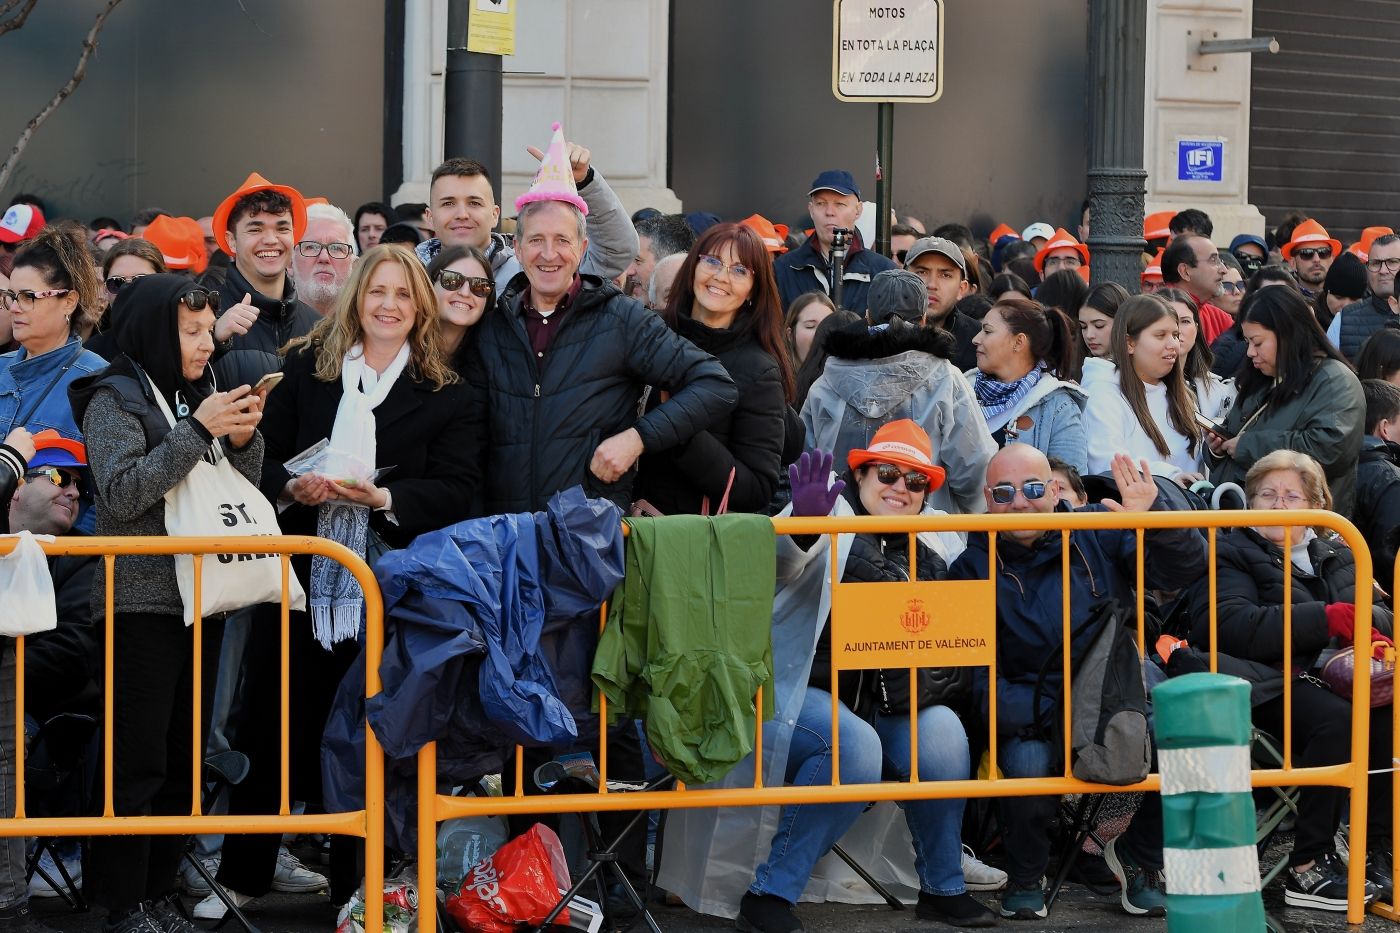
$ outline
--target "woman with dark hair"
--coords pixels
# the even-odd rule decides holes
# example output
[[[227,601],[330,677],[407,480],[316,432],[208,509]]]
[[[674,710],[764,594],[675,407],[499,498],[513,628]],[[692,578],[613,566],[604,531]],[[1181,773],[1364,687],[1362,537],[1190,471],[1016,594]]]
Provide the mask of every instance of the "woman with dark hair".
[[[1264,287],[1245,298],[1240,320],[1249,362],[1236,377],[1237,398],[1222,424],[1227,436],[1206,432],[1213,463],[1210,472],[1213,483],[1242,482],[1254,462],[1273,450],[1288,449],[1311,456],[1323,466],[1339,514],[1350,515],[1354,502],[1356,471],[1364,428],[1366,402],[1360,382],[1348,363],[1326,337],[1304,297],[1292,287]]]
[[[997,302],[983,318],[981,330],[972,338],[979,366],[965,374],[970,381],[991,435],[1000,447],[1015,442],[1026,443],[1083,471],[1087,463],[1087,440],[1081,415],[1086,396],[1082,389],[1071,381],[1064,381],[1076,358],[1072,327],[1062,311],[1024,298],[1005,298]]]
[[[1214,303],[1232,317],[1236,319],[1246,286],[1243,268],[1233,254],[1226,249],[1220,249],[1219,254],[1226,273],[1221,283],[1221,294],[1214,299]]]
[[[817,328],[824,319],[837,309],[826,292],[812,291],[798,296],[789,307],[785,315],[784,326],[791,360],[795,366],[800,367],[812,349]]]
[[[1095,376],[1112,374],[1111,354],[1113,321],[1120,306],[1129,296],[1125,288],[1115,282],[1104,282],[1090,289],[1072,316],[1078,320],[1081,367],[1085,387]]]
[[[165,536],[166,498],[216,446],[238,472],[255,484],[263,467],[264,443],[258,430],[264,397],[245,385],[220,393],[208,364],[214,349],[213,329],[218,297],[181,275],[147,275],[121,290],[116,309],[118,354],[109,368],[76,383],[61,396],[84,426],[95,501],[96,533],[103,535]],[[117,816],[189,814],[191,786],[194,645],[171,556],[135,555],[116,557],[114,590],[113,805]],[[108,911],[106,931],[193,931],[174,890],[185,838],[179,835],[95,837],[86,892]],[[100,573],[94,580],[95,606],[104,600],[104,581]],[[206,643],[219,644],[206,627]]]
[[[1357,377],[1361,380],[1378,379],[1400,386],[1400,327],[1386,326],[1374,333],[1363,345],[1356,362]]]
[[[495,285],[489,261],[483,253],[474,247],[457,245],[442,248],[428,265],[427,272],[438,302],[439,328],[443,350],[457,374],[462,376],[470,345],[467,337],[494,303]]]
[[[1234,382],[1222,378],[1211,371],[1214,360],[1212,352],[1201,338],[1201,326],[1199,308],[1194,298],[1182,289],[1173,287],[1156,290],[1154,296],[1167,302],[1177,314],[1184,360],[1184,372],[1198,412],[1214,421],[1221,419],[1234,401]]]
[[[1083,277],[1075,269],[1063,269],[1049,275],[1035,290],[1034,299],[1046,308],[1058,308],[1067,316],[1074,316],[1083,305],[1090,289]]]
[[[820,321],[813,333],[810,349],[796,372],[796,392],[792,407],[798,411],[802,410],[812,386],[821,376],[830,353],[827,344],[829,335],[834,331],[844,328],[857,321],[862,320],[860,316],[845,309],[837,309]]]
[[[1335,649],[1354,644],[1357,579],[1354,556],[1342,539],[1323,529],[1261,525],[1221,530],[1217,538],[1215,592],[1204,575],[1188,593],[1192,618],[1191,645],[1204,650],[1214,646],[1223,656],[1253,663],[1258,680],[1251,687],[1252,722],[1280,740],[1285,730],[1284,671],[1291,679],[1292,760],[1297,767],[1338,765],[1351,760],[1352,707],[1349,698],[1335,695],[1316,674]],[[1296,831],[1284,878],[1284,900],[1289,905],[1342,912],[1347,906],[1347,870],[1335,850],[1334,835],[1346,812],[1347,790],[1334,787],[1304,788],[1298,802]],[[1262,456],[1249,468],[1243,484],[1250,509],[1329,509],[1334,505],[1322,469],[1313,457],[1281,448]],[[1371,772],[1365,893],[1368,900],[1378,892],[1389,902],[1392,770],[1390,716],[1371,716],[1370,749]],[[1372,602],[1372,642],[1388,642],[1394,620],[1384,605]],[[1290,625],[1292,658],[1284,654],[1284,625]],[[1284,614],[1286,603],[1291,603],[1291,623]]]
[[[1243,302],[1241,300],[1234,325],[1221,333],[1211,345],[1211,350],[1216,359],[1211,370],[1222,377],[1229,378],[1235,376],[1243,366],[1248,366],[1245,354],[1247,349],[1241,326]],[[1264,287],[1279,286],[1288,287],[1301,294],[1294,274],[1285,266],[1277,264],[1260,266],[1249,278],[1244,292],[1245,298]]]
[[[781,305],[769,252],[751,227],[723,222],[703,232],[679,269],[662,317],[679,334],[718,359],[738,386],[739,398],[734,410],[674,449],[643,453],[634,494],[665,514],[699,514],[707,505],[712,514],[726,498],[731,511],[756,512],[766,508],[776,487],[785,444],[787,405],[795,398],[795,379],[787,348]],[[653,388],[649,404],[660,404],[660,393]]]
[[[139,278],[148,275],[168,272],[161,250],[148,240],[138,237],[131,237],[119,241],[105,254],[101,269],[103,314],[85,343],[85,348],[108,360],[113,359],[117,353],[114,328],[111,319],[111,305],[122,288]]]
[[[1002,272],[992,278],[987,295],[995,302],[1005,297],[1017,297],[1027,299],[1031,298],[1032,288],[1024,279],[1012,272]]]
[[[22,243],[14,258],[9,287],[0,292],[0,303],[8,313],[19,350],[0,356],[0,434],[18,426],[35,432],[52,428],[68,439],[79,440],[83,437],[67,400],[67,390],[71,382],[104,369],[107,361],[83,348],[79,334],[84,322],[95,322],[102,309],[96,271],[89,256],[83,228],[71,222],[46,226],[37,236]]]
[[[1123,452],[1135,460],[1148,460],[1154,473],[1188,485],[1200,478],[1201,431],[1194,418],[1194,404],[1185,378],[1178,318],[1172,307],[1153,294],[1130,297],[1119,309],[1113,323],[1113,376],[1094,380],[1086,389],[1089,397],[1083,420],[1094,427],[1089,436],[1088,470],[1092,473],[1108,473],[1115,455]]]

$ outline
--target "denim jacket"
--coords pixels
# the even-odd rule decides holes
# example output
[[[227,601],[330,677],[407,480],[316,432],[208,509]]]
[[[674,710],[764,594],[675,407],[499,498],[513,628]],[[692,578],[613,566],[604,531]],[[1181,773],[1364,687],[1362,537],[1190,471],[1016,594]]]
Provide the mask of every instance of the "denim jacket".
[[[51,428],[67,438],[81,441],[82,433],[74,419],[68,396],[68,386],[76,380],[105,369],[108,363],[95,353],[85,350],[77,336],[71,336],[67,344],[36,357],[30,356],[24,348],[0,356],[0,438],[19,425],[35,432]],[[23,425],[18,424],[21,416],[25,418]]]

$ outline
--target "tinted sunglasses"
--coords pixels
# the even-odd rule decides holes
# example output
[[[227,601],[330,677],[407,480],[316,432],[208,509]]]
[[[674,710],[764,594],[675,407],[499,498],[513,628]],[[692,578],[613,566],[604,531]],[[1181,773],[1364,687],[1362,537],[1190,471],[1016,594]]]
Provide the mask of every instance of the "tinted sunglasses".
[[[220,307],[220,294],[200,288],[192,288],[180,296],[180,300],[192,311],[202,311],[207,307],[217,314]]]
[[[1243,294],[1247,285],[1243,282],[1221,282],[1222,291],[1231,295],[1238,294]]]
[[[991,497],[996,504],[1009,504],[1013,502],[1018,488],[1013,484],[1005,483],[990,487]],[[1043,481],[1029,481],[1020,486],[1019,490],[1028,501],[1039,500],[1045,496],[1047,488],[1047,483]]]
[[[134,281],[142,277],[147,274],[139,274],[128,276],[110,276],[105,279],[105,286],[107,291],[114,296],[119,293],[122,288]]]
[[[1233,253],[1235,258],[1247,275],[1251,275],[1265,264],[1265,259],[1248,253],[1241,252]]]
[[[1306,261],[1310,261],[1314,259],[1328,259],[1332,257],[1333,252],[1330,246],[1329,247],[1307,248],[1299,248],[1293,251],[1293,257],[1302,259]]]
[[[459,291],[464,284],[469,285],[471,293],[479,297],[485,298],[491,295],[493,288],[492,280],[482,277],[470,277],[460,272],[449,270],[443,270],[438,273],[437,282],[444,290],[451,292]]]
[[[74,474],[56,467],[48,467],[29,470],[24,474],[26,480],[42,478],[47,478],[55,487],[66,488],[79,484],[78,477]]]
[[[879,464],[875,469],[876,477],[882,485],[893,486],[900,478],[904,479],[906,489],[912,493],[919,493],[927,491],[930,481],[927,475],[921,472],[914,470],[903,471],[897,466],[890,464]]]

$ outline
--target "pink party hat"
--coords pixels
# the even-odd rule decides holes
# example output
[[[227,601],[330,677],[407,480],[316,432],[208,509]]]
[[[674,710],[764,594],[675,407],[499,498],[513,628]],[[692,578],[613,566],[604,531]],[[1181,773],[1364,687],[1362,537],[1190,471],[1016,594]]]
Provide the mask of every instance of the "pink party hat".
[[[553,136],[537,173],[532,182],[530,189],[516,199],[515,205],[517,212],[527,203],[550,200],[567,202],[575,207],[585,216],[589,213],[587,204],[578,194],[573,175],[573,171],[568,159],[565,141],[560,122],[552,123]]]

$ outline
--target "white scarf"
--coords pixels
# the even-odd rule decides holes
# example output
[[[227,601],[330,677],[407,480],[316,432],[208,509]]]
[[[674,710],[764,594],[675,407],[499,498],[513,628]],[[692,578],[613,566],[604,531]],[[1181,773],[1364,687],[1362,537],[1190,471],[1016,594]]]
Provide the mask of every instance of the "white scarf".
[[[342,392],[330,437],[326,472],[334,479],[372,480],[377,458],[376,422],[373,413],[390,392],[410,357],[407,341],[381,375],[365,364],[363,345],[354,345],[342,361]],[[336,561],[316,555],[312,561],[310,608],[314,635],[328,651],[333,643],[358,637],[363,611],[363,593],[353,575]],[[353,503],[330,501],[319,508],[317,534],[342,544],[362,557],[366,556],[370,509]]]

